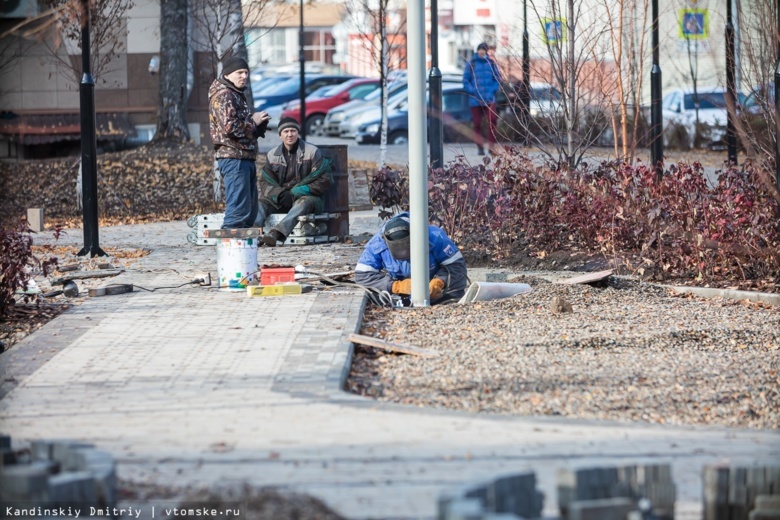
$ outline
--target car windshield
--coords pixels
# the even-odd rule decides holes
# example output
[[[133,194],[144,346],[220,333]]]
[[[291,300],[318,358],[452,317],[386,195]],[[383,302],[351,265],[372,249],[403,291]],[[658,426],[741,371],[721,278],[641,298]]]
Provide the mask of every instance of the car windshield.
[[[552,87],[544,87],[540,88],[531,88],[531,99],[535,100],[544,101],[557,101],[561,99],[561,95],[559,91]]]
[[[292,95],[299,91],[300,83],[298,78],[290,78],[280,83],[274,84],[268,87],[265,92],[262,93],[262,96],[281,96]]]
[[[725,110],[727,107],[724,92],[704,92],[702,93],[698,93],[699,109],[721,109]],[[684,106],[685,110],[694,110],[696,107],[694,101],[694,93],[684,95]],[[738,95],[739,103],[743,105],[747,97],[740,93]]]
[[[311,99],[329,96],[333,92],[338,90],[341,85],[328,85],[319,88],[307,96],[307,99]]]
[[[397,94],[406,90],[407,84],[405,83],[392,83],[388,85],[388,97],[391,97]],[[381,87],[378,87],[363,99],[366,101],[375,101],[381,98],[382,91]]]

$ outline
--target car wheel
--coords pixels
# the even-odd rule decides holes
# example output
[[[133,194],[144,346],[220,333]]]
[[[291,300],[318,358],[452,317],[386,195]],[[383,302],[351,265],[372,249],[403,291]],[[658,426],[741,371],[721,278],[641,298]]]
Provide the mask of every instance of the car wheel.
[[[408,144],[408,134],[404,131],[396,131],[391,134],[388,138],[388,144],[396,145],[403,144]]]
[[[323,131],[324,115],[320,114],[316,114],[311,116],[307,117],[306,122],[306,136],[323,136]]]

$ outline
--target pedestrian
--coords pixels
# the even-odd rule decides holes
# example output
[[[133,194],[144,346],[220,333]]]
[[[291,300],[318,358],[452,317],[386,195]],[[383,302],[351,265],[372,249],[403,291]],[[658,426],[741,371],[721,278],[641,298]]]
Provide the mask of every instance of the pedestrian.
[[[411,291],[410,236],[409,212],[403,212],[388,220],[379,231],[368,242],[357,264],[355,271],[355,283],[399,295],[408,301]],[[463,256],[454,243],[441,228],[429,224],[429,288],[431,305],[451,299],[458,299],[462,297],[468,285],[467,267]]]
[[[462,81],[464,88],[469,95],[469,103],[472,116],[474,133],[479,155],[484,155],[484,145],[487,140],[491,154],[495,152],[497,117],[497,111],[495,99],[499,88],[501,75],[497,63],[488,53],[488,45],[484,42],[479,44],[476,54],[466,63]],[[487,124],[487,132],[483,131],[483,119]]]
[[[224,62],[221,76],[213,81],[208,92],[210,133],[214,148],[214,155],[225,186],[225,215],[221,229],[246,228],[254,225],[258,209],[257,171],[255,161],[258,149],[257,139],[264,136],[270,117],[266,112],[252,113],[244,94],[249,75],[249,66],[243,58],[231,57]]]
[[[261,241],[266,245],[275,246],[277,242],[284,242],[297,223],[297,216],[321,212],[325,209],[326,196],[331,184],[331,161],[323,156],[320,150],[315,146],[299,138],[300,127],[293,117],[284,117],[279,121],[278,130],[282,143],[267,154],[267,159],[260,178],[260,198],[258,214],[255,225],[262,228],[268,216],[272,213],[288,213],[276,226],[266,232]]]

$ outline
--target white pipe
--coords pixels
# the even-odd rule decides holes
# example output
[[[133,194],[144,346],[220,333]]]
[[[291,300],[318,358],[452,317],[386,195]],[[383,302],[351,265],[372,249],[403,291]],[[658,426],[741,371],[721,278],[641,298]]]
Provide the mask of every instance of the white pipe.
[[[459,300],[459,304],[469,303],[475,301],[482,301],[506,298],[527,293],[532,291],[531,285],[520,283],[505,283],[483,282],[473,282],[469,287],[463,297]]]
[[[410,244],[412,283],[411,303],[416,307],[425,307],[430,305],[429,294],[429,253],[427,179],[427,145],[425,89],[426,85],[425,12],[424,0],[410,0],[408,5],[407,30],[408,100],[410,203]]]

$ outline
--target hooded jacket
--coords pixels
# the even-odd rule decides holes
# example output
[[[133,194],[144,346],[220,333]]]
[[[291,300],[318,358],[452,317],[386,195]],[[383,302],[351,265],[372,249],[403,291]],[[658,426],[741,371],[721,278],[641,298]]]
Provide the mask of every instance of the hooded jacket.
[[[495,97],[500,85],[499,82],[501,76],[497,63],[487,55],[484,58],[475,53],[471,60],[466,63],[463,78],[463,85],[469,96],[469,104],[471,107],[492,105],[495,101]]]
[[[291,174],[287,161],[283,152],[283,144],[268,152],[266,161],[259,179],[259,192],[261,197],[277,205],[279,195],[285,191],[290,191],[295,199],[305,196],[317,197],[315,211],[320,212],[324,210],[326,196],[331,183],[331,161],[325,158],[317,147],[298,138],[297,148],[291,157],[295,162],[294,174]]]
[[[252,119],[252,113],[244,96],[243,89],[239,89],[225,78],[221,77],[215,80],[210,87],[208,95],[209,103],[209,111],[210,133],[214,147],[216,159],[224,158],[245,159],[255,160],[257,153],[257,138],[265,136],[267,122],[257,126]]]

